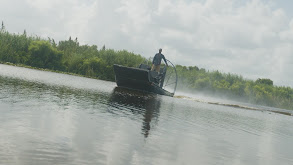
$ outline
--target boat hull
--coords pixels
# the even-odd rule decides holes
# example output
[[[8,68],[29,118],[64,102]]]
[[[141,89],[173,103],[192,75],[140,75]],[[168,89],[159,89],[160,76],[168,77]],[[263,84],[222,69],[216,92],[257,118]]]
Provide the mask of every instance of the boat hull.
[[[119,65],[114,65],[115,78],[117,85],[117,86],[127,88],[149,92],[155,93],[157,94],[169,96],[173,96],[174,94],[167,91],[159,87],[158,83],[155,80],[151,75],[151,71],[147,69],[143,69],[137,68],[127,67]]]

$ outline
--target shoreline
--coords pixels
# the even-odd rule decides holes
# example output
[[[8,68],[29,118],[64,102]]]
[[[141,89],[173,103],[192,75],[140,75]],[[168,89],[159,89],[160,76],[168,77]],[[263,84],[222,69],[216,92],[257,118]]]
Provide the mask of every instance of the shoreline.
[[[114,82],[114,81],[107,80],[101,79],[97,78],[99,77],[94,77],[83,75],[70,72],[67,72],[56,70],[47,69],[34,67],[28,65],[20,64],[16,64],[8,62],[4,62],[0,61],[0,64],[13,66],[26,68],[31,69],[39,70],[42,71],[46,71],[51,72],[64,74],[76,76],[81,77],[90,78],[94,79],[107,81]]]

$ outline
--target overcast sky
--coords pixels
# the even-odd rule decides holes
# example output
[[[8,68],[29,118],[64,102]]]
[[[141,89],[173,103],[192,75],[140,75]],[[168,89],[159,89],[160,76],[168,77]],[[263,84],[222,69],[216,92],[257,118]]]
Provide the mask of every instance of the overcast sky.
[[[22,33],[25,28],[28,34],[53,38],[57,41],[77,37],[81,44],[97,45],[100,49],[105,43],[106,47],[118,50],[124,49],[147,57],[154,56],[159,48],[163,48],[163,53],[172,63],[188,66],[196,66],[210,70],[218,70],[222,72],[239,74],[248,79],[269,78],[273,80],[276,85],[289,86],[293,87],[293,0],[288,0],[0,0],[0,17],[9,32]]]

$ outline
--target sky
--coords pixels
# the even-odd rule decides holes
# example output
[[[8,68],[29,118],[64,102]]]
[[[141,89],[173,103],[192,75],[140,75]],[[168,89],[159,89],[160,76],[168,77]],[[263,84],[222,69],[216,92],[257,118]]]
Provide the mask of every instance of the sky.
[[[174,63],[187,66],[197,66],[211,71],[218,70],[225,73],[231,73],[241,75],[247,79],[268,78],[274,81],[274,85],[293,87],[293,0],[287,0],[61,0],[0,0],[0,21],[3,21],[7,30],[12,33],[23,33],[24,29],[31,35],[37,35],[45,38],[49,37],[58,41],[77,37],[81,44],[96,45],[100,48],[104,45],[108,48],[119,50],[123,49],[147,57],[153,57],[162,47],[164,56]]]

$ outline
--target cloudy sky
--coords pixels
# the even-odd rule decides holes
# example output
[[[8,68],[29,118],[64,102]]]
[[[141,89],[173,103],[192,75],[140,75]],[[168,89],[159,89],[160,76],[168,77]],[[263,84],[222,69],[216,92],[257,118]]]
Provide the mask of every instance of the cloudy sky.
[[[161,46],[164,55],[175,64],[190,66],[196,66],[210,70],[240,74],[249,79],[266,78],[272,79],[276,85],[289,86],[293,87],[293,0],[287,0],[61,0],[0,0],[0,21],[4,21],[7,31],[15,33],[22,33],[25,28],[28,34],[53,38],[57,41],[67,39],[71,36],[78,39],[82,44],[97,45],[101,47],[105,44],[107,48],[112,48],[117,50],[124,49],[148,57],[153,56]]]

